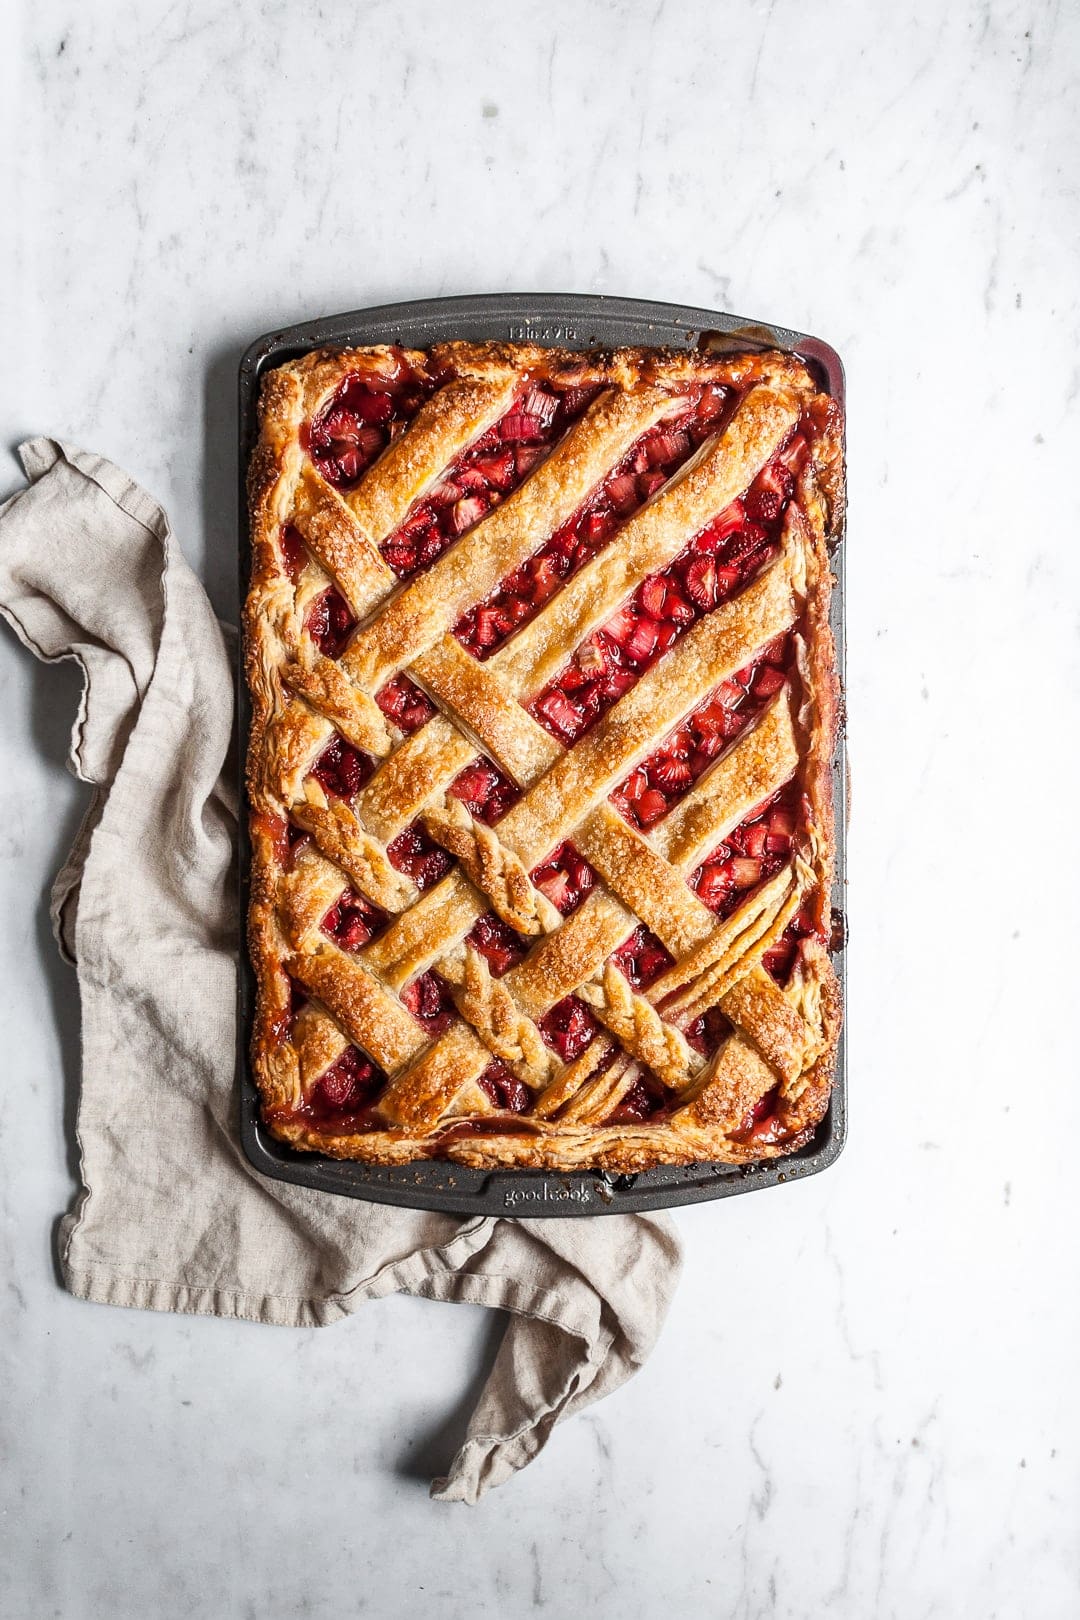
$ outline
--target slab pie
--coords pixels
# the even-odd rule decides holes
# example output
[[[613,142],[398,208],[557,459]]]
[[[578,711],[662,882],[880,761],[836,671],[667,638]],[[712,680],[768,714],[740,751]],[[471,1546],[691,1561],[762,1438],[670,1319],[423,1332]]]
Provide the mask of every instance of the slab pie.
[[[720,357],[644,350],[574,353],[526,345],[451,343],[420,352],[387,347],[315,352],[266,374],[249,477],[252,568],[243,626],[252,715],[247,773],[252,850],[248,942],[258,986],[252,1061],[268,1129],[297,1148],[391,1165],[430,1156],[480,1166],[639,1171],[662,1164],[744,1163],[789,1153],[809,1141],[829,1102],[842,1010],[830,949],[833,844],[831,770],[839,697],[830,624],[830,546],[843,521],[843,439],[839,408],[801,358],[773,351]]]

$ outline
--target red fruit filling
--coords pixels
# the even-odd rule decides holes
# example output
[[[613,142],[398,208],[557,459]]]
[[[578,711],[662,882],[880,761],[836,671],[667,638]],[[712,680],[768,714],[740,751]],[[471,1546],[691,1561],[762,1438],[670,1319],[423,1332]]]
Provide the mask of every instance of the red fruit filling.
[[[345,599],[334,587],[330,587],[315,600],[308,613],[306,621],[307,631],[325,656],[337,659],[346,647],[349,637],[357,622]]]
[[[385,926],[387,919],[384,913],[364,898],[347,889],[323,919],[320,929],[328,935],[344,950],[352,952],[358,951]]]
[[[399,995],[402,1003],[424,1028],[428,1038],[433,1040],[443,1033],[450,1023],[454,1010],[453,1002],[446,982],[433,970],[428,970],[403,989]]]
[[[312,765],[311,773],[320,783],[328,794],[347,799],[358,793],[375,769],[375,761],[336,734]]]
[[[757,808],[692,874],[689,884],[703,902],[723,920],[733,913],[748,892],[775,874],[790,857],[799,811],[799,792],[796,783],[791,783],[763,805]]]
[[[319,1123],[330,1122],[344,1124],[343,1116],[354,1115],[372,1100],[385,1083],[385,1076],[356,1046],[349,1046],[320,1078],[307,1097],[303,1113]],[[369,1122],[355,1121],[358,1126]]]
[[[292,870],[296,857],[311,841],[311,835],[282,816],[256,811],[252,817],[252,833],[262,833],[271,840],[275,859],[286,871]]]
[[[288,863],[291,868],[299,854],[312,843],[311,834],[290,822],[287,827]]]
[[[538,1023],[542,1037],[565,1062],[571,1062],[583,1052],[599,1031],[600,1026],[587,1007],[571,994],[551,1008]]]
[[[281,528],[280,541],[285,570],[288,575],[295,583],[308,561],[308,554],[304,540],[298,529],[290,524]]]
[[[639,440],[574,514],[539,551],[514,570],[488,599],[467,611],[454,628],[455,637],[478,659],[486,659],[519,627],[533,617],[556,590],[607,544],[619,526],[637,511],[686,461],[696,446],[695,431],[706,434],[713,404],[722,409],[717,390],[709,389],[696,410],[707,412],[700,423],[692,407],[671,421],[658,423]]]
[[[452,864],[451,857],[414,822],[387,845],[387,856],[394,867],[411,878],[421,892],[431,887],[449,871]]]
[[[406,578],[431,565],[451,543],[467,532],[523,482],[540,459],[557,443],[597,390],[558,390],[536,381],[527,385],[505,416],[456,458],[425,497],[415,503],[400,526],[381,545],[382,556],[399,577]]]
[[[308,424],[304,437],[306,449],[323,477],[336,488],[351,488],[397,434],[416,413],[430,389],[430,384],[416,376],[401,355],[394,355],[384,376],[363,379],[355,376],[347,378],[327,406]]]
[[[418,729],[435,714],[435,707],[419,687],[414,684],[407,676],[399,675],[386,683],[376,694],[376,701],[383,714],[406,735]]]
[[[643,1073],[604,1121],[605,1126],[630,1125],[654,1120],[666,1107],[666,1098],[662,1085],[651,1074]]]
[[[665,971],[673,965],[673,958],[660,941],[644,924],[640,924],[633,934],[613,953],[610,959],[624,975],[635,990],[644,991]]]
[[[794,475],[777,455],[758,475],[744,499],[744,503],[748,518],[754,523],[765,526],[776,524],[788,504],[794,489]]]
[[[254,838],[261,835],[267,838],[272,845],[274,857],[278,864],[287,868],[291,864],[289,835],[290,825],[285,817],[257,810],[251,816],[251,830]]]
[[[742,1143],[752,1141],[777,1141],[787,1134],[774,1115],[779,1101],[779,1086],[773,1088],[758,1100],[743,1118],[737,1131],[731,1133],[732,1140]]]
[[[649,828],[690,791],[714,759],[754,720],[783,686],[790,653],[789,638],[785,635],[777,638],[765,648],[757,660],[720,685],[671,735],[610,794],[610,801],[630,824],[640,829]]]
[[[530,875],[534,885],[564,917],[573,912],[593,888],[596,880],[594,871],[570,841],[564,841]]]
[[[480,757],[466,768],[455,778],[448,791],[465,804],[474,817],[492,825],[500,819],[521,796],[519,788],[492,762],[484,757]]]
[[[726,1038],[731,1031],[731,1024],[718,1008],[714,1007],[709,1009],[684,1028],[683,1032],[688,1044],[704,1056],[710,1056]]]
[[[820,940],[821,936],[808,906],[803,906],[777,941],[762,957],[762,965],[782,988],[787,983],[792,970],[800,940],[816,935]]]
[[[493,1059],[480,1076],[477,1082],[496,1108],[516,1113],[522,1113],[529,1107],[531,1100],[529,1091],[499,1059]]]
[[[557,739],[572,744],[630,688],[699,619],[738,592],[777,554],[778,540],[765,528],[747,520],[742,502],[737,500],[700,532],[667,569],[644,580],[632,597],[581,646],[555,680],[529,706],[532,713]]]
[[[481,914],[466,939],[486,960],[493,976],[498,978],[523,959],[528,948],[522,937],[511,927],[494,913]]]

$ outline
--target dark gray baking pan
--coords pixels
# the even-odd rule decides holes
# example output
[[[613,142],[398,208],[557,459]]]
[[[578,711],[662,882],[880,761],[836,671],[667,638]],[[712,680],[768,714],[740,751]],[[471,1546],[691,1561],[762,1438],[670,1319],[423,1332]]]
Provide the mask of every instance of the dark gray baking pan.
[[[847,1120],[846,1038],[841,1036],[832,1101],[813,1141],[792,1156],[745,1167],[711,1164],[663,1168],[632,1175],[587,1172],[483,1171],[430,1159],[403,1166],[381,1167],[296,1151],[273,1138],[262,1123],[248,1058],[254,1007],[254,977],[241,939],[238,1005],[238,1078],[242,1142],[249,1160],[264,1175],[320,1190],[373,1201],[467,1215],[576,1216],[655,1210],[743,1193],[814,1175],[834,1163],[844,1146]],[[239,377],[241,497],[240,591],[246,597],[250,559],[243,477],[256,432],[256,401],[262,373],[318,347],[392,344],[420,348],[455,339],[524,341],[575,348],[633,346],[746,350],[771,347],[799,353],[816,367],[822,386],[843,405],[845,376],[838,356],[827,344],[804,333],[709,310],[604,296],[495,294],[417,301],[350,312],[271,332],[255,340],[242,359]],[[250,853],[243,768],[251,717],[242,669],[238,671],[240,738],[240,917],[246,918]],[[843,737],[835,760],[837,935],[843,936],[845,873],[846,767]],[[834,557],[833,623],[842,680],[844,671],[844,566],[842,545]],[[845,982],[842,950],[836,964]]]

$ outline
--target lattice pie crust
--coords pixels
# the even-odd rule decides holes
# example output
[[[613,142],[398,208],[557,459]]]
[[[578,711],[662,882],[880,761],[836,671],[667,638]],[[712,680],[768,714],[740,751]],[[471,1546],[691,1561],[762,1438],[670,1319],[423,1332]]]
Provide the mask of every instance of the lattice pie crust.
[[[643,351],[575,354],[527,346],[450,344],[423,353],[384,348],[315,353],[266,375],[249,478],[253,566],[243,625],[253,713],[248,769],[252,848],[249,947],[259,986],[252,1062],[269,1128],[297,1147],[390,1164],[430,1155],[478,1166],[638,1169],[699,1161],[745,1162],[787,1153],[808,1141],[828,1102],[840,1020],[840,993],[829,955],[832,812],[829,771],[839,704],[829,614],[829,548],[844,502],[840,413],[799,359],[773,352],[722,358]]]

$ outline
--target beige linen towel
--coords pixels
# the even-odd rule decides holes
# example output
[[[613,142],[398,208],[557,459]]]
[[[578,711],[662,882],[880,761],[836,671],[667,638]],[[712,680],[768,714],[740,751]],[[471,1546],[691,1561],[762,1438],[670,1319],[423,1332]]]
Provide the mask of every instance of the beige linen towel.
[[[39,438],[20,447],[28,485],[0,508],[0,612],[39,659],[76,658],[86,681],[72,736],[70,768],[95,789],[90,811],[52,893],[57,943],[77,967],[82,1017],[82,1070],[78,1125],[82,1186],[76,1210],[61,1223],[60,1257],[65,1285],[80,1298],[131,1307],[243,1317],[281,1325],[332,1324],[371,1298],[397,1292],[480,1304],[512,1312],[497,1358],[448,1475],[431,1486],[437,1498],[472,1502],[533,1459],[559,1421],[615,1388],[642,1364],[656,1341],[681,1264],[677,1240],[666,1216],[618,1216],[589,1220],[462,1219],[359,1202],[264,1179],[249,1166],[238,1143],[234,1063],[237,920],[232,875],[237,807],[227,763],[233,724],[233,679],[225,632],[171,536],[164,511],[113,464],[77,449]]]

